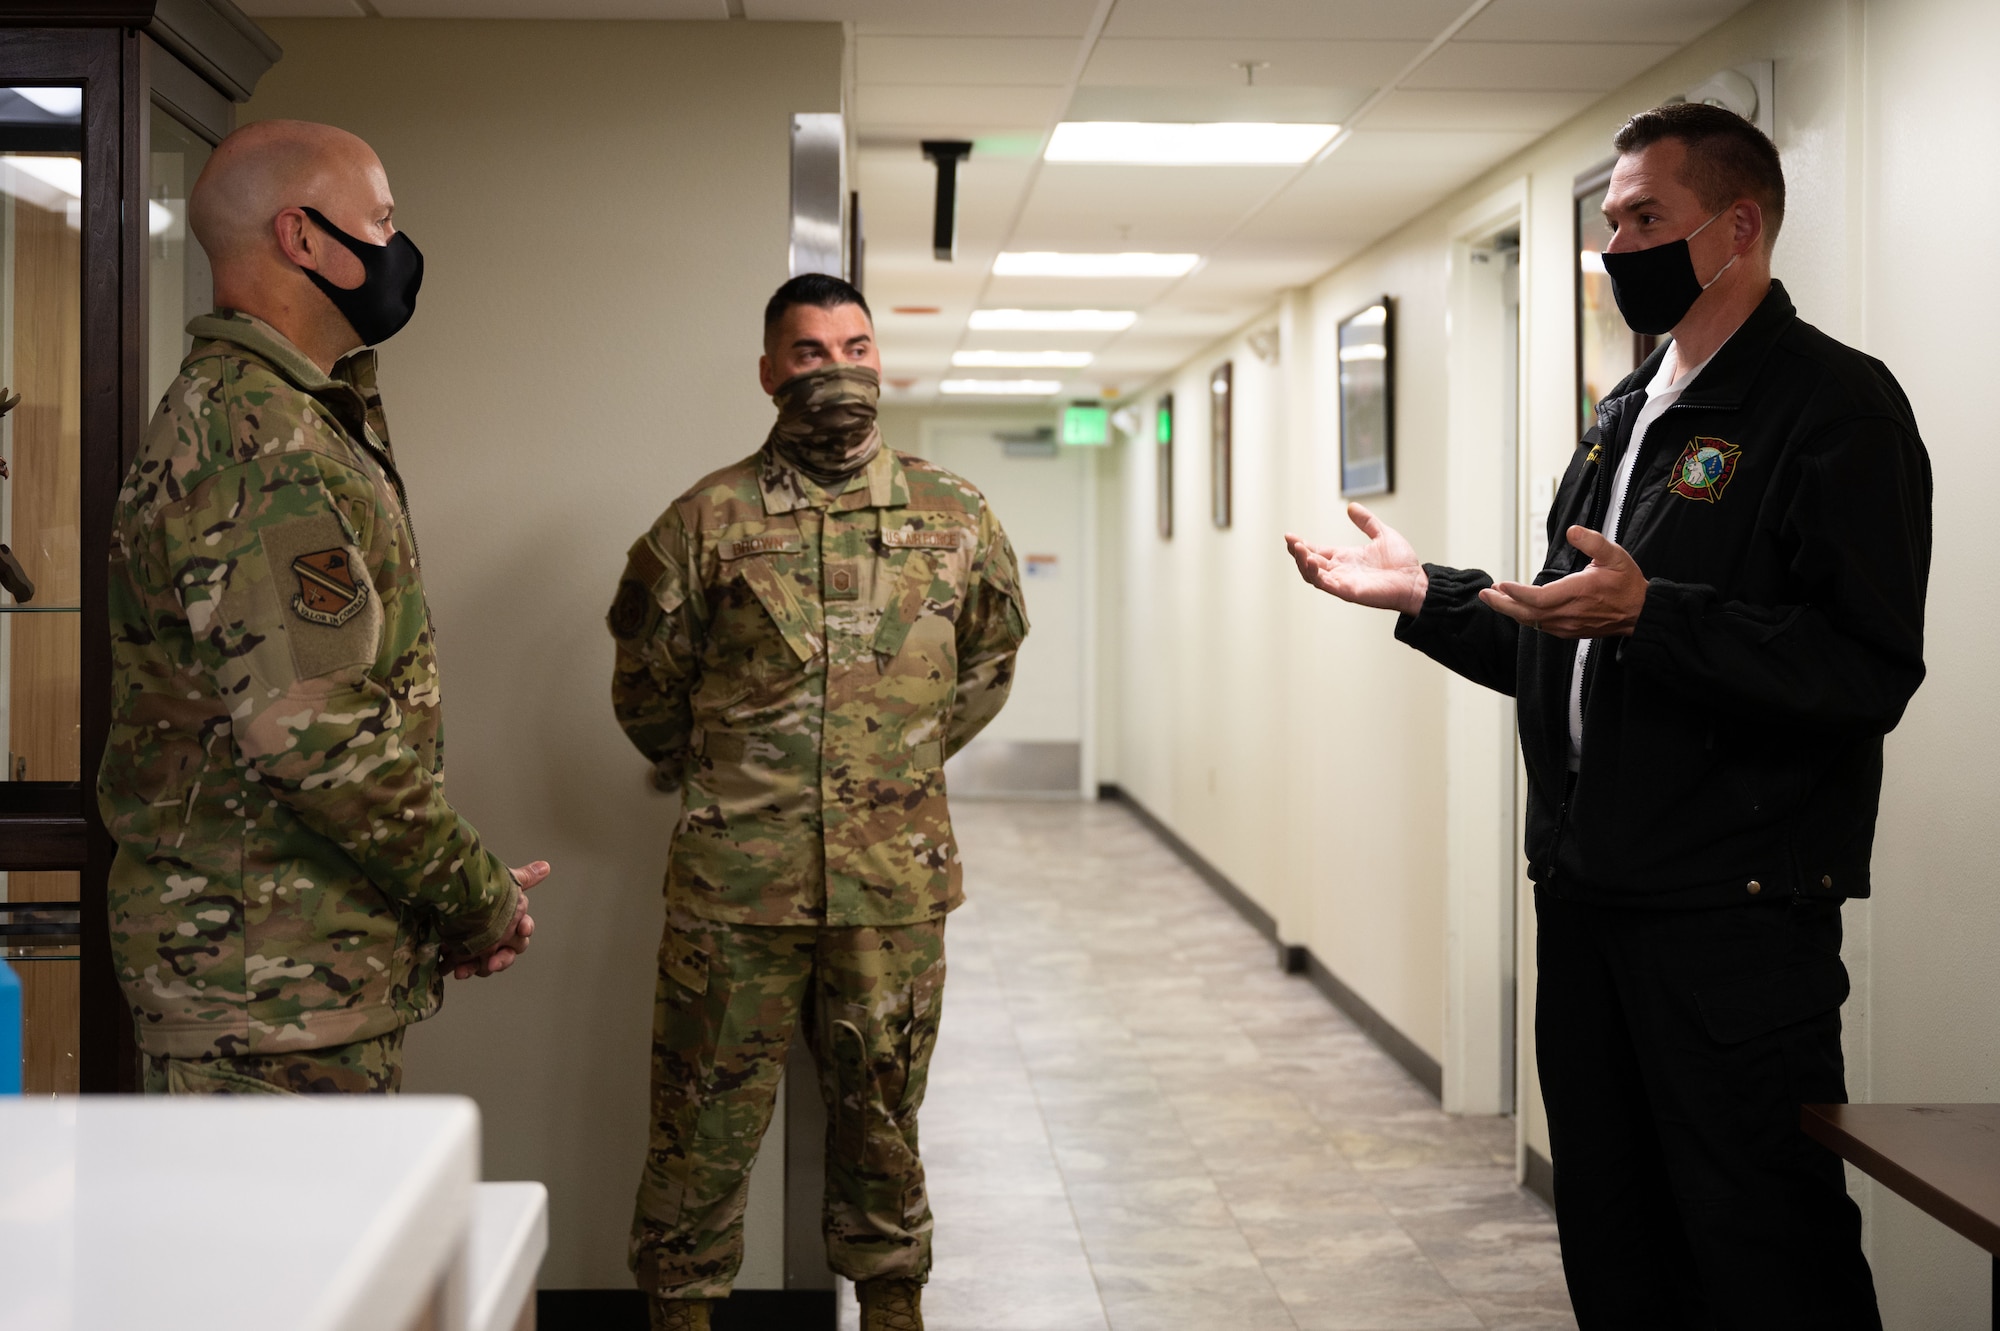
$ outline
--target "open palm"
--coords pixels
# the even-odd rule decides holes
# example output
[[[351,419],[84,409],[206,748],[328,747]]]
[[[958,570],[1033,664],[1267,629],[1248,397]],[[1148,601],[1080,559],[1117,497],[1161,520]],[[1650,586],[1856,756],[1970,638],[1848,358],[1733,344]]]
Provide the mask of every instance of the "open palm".
[[[1364,506],[1354,502],[1347,509],[1350,520],[1368,537],[1367,544],[1351,547],[1314,545],[1290,533],[1285,540],[1304,581],[1317,588],[1351,603],[1415,614],[1420,610],[1429,582],[1413,547],[1400,533],[1383,523]]]

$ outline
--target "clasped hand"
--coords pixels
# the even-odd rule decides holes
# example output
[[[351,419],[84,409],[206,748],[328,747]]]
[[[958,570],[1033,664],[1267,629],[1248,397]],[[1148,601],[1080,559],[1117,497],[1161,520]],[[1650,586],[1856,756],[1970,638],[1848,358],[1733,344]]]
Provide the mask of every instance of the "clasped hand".
[[[1599,533],[1574,525],[1565,532],[1568,542],[1592,561],[1586,568],[1541,586],[1502,581],[1480,592],[1482,602],[1497,612],[1556,638],[1581,638],[1630,635],[1637,623],[1646,598],[1646,578],[1628,552]],[[1348,602],[1414,614],[1421,612],[1429,580],[1408,541],[1357,502],[1348,507],[1349,518],[1369,539],[1360,547],[1316,546],[1290,533],[1285,541],[1303,579],[1310,585]]]
[[[487,950],[476,955],[453,958],[453,978],[461,980],[475,976],[490,977],[508,969],[528,947],[536,925],[529,914],[527,892],[545,880],[552,869],[546,861],[536,861],[524,867],[510,870],[517,887],[514,917],[507,933]]]

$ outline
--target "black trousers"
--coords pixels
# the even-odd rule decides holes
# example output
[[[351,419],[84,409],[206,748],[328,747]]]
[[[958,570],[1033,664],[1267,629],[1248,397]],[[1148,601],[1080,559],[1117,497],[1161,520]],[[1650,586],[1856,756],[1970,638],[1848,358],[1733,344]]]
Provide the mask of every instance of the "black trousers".
[[[1538,891],[1537,1060],[1550,1127],[1558,1227],[1568,1287],[1582,1331],[1657,1328],[1866,1328],[1881,1328],[1871,1274],[1860,1248],[1860,1212],[1846,1194],[1841,1162],[1798,1127],[1801,1103],[1846,1101],[1838,1008],[1848,992],[1837,903],[1778,903],[1701,911],[1619,909],[1565,901]]]

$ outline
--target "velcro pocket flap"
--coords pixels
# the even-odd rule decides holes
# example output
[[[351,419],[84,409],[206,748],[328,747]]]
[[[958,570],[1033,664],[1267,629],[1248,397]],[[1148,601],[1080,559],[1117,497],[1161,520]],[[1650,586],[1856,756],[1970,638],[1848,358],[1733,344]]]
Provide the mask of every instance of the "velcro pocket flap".
[[[708,953],[692,938],[678,929],[670,928],[663,939],[659,956],[661,973],[691,994],[698,995],[705,993],[708,986]]]
[[[809,663],[819,655],[824,645],[818,623],[795,591],[787,575],[768,561],[759,560],[743,565],[741,571],[743,578],[771,618],[789,647],[801,663]]]
[[[1775,970],[1705,986],[1696,995],[1705,1026],[1712,1038],[1725,1045],[1738,1044],[1837,1009],[1850,993],[1848,972],[1838,956],[1827,955]]]

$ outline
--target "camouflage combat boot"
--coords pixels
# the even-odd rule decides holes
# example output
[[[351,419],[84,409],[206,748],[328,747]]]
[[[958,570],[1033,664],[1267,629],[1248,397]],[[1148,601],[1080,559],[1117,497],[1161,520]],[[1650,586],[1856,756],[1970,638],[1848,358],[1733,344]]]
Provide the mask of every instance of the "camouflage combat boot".
[[[861,1312],[861,1331],[924,1331],[921,1310],[921,1282],[912,1279],[886,1277],[859,1281],[856,1286]]]
[[[668,1299],[654,1298],[649,1300],[650,1331],[710,1331],[710,1312],[713,1301],[702,1299]]]

